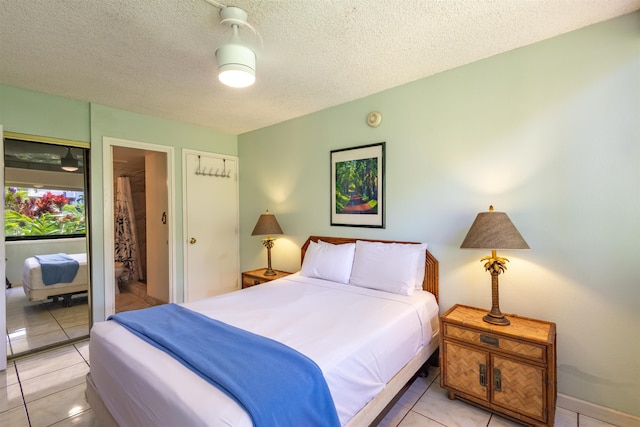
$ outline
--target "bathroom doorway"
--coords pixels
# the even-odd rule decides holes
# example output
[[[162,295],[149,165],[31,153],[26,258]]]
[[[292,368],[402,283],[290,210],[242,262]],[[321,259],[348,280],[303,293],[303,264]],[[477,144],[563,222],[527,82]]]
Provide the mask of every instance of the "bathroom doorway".
[[[138,309],[173,301],[173,260],[171,247],[173,243],[173,199],[170,191],[173,174],[172,168],[173,148],[132,141],[104,138],[105,192],[105,317],[112,313]]]

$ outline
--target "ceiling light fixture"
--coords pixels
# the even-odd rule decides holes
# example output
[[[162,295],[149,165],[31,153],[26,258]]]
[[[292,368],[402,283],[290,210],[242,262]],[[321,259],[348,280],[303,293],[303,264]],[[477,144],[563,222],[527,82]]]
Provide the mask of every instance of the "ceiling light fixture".
[[[78,161],[73,156],[71,152],[71,148],[68,148],[68,151],[65,157],[61,158],[61,166],[63,170],[70,172],[77,171],[79,168]]]
[[[225,7],[220,10],[221,23],[229,25],[232,29],[233,33],[230,42],[223,45],[218,48],[215,53],[218,66],[218,79],[225,85],[236,88],[241,88],[253,85],[255,81],[256,59],[255,51],[241,44],[238,34],[238,30],[239,26],[247,26],[257,34],[257,33],[247,22],[248,15],[245,11],[237,7]]]

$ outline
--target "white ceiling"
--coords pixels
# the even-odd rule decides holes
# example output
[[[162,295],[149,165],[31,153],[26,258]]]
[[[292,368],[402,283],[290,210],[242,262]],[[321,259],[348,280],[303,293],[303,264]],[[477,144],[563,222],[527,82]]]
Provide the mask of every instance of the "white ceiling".
[[[240,30],[241,38],[257,52],[257,80],[254,86],[243,89],[228,88],[217,82],[215,49],[230,37],[230,28],[219,24],[219,9],[203,0],[0,0],[0,84],[28,89],[200,125],[234,134],[246,132],[347,102],[475,61],[640,9],[640,0],[235,0],[225,4],[241,7],[249,13],[249,22],[261,35],[264,45],[246,28]]]

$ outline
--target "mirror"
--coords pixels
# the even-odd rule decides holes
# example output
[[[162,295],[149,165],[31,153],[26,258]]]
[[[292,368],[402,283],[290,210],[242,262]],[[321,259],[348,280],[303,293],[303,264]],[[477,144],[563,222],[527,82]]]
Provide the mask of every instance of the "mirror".
[[[5,133],[3,144],[5,175],[4,189],[5,199],[5,236],[6,276],[5,281],[8,359],[46,348],[88,337],[90,325],[90,289],[87,203],[89,199],[87,166],[89,153],[88,143],[36,137],[32,140],[26,135]]]

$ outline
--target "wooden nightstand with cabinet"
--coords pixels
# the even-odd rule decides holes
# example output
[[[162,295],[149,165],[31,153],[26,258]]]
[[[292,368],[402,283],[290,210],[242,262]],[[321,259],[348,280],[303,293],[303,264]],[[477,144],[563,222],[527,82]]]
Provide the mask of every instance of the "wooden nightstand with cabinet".
[[[556,371],[556,328],[554,323],[509,315],[510,325],[504,326],[492,325],[481,320],[488,310],[460,305],[455,305],[440,317],[440,352],[441,386],[447,390],[449,399],[459,398],[527,425],[544,426],[553,426],[555,417],[555,406],[557,394]]]
[[[287,276],[293,273],[278,270],[274,270],[276,273],[276,275],[270,276],[265,276],[264,274],[267,269],[266,268],[262,268],[257,270],[247,271],[242,273],[242,289],[246,288],[264,283]]]

